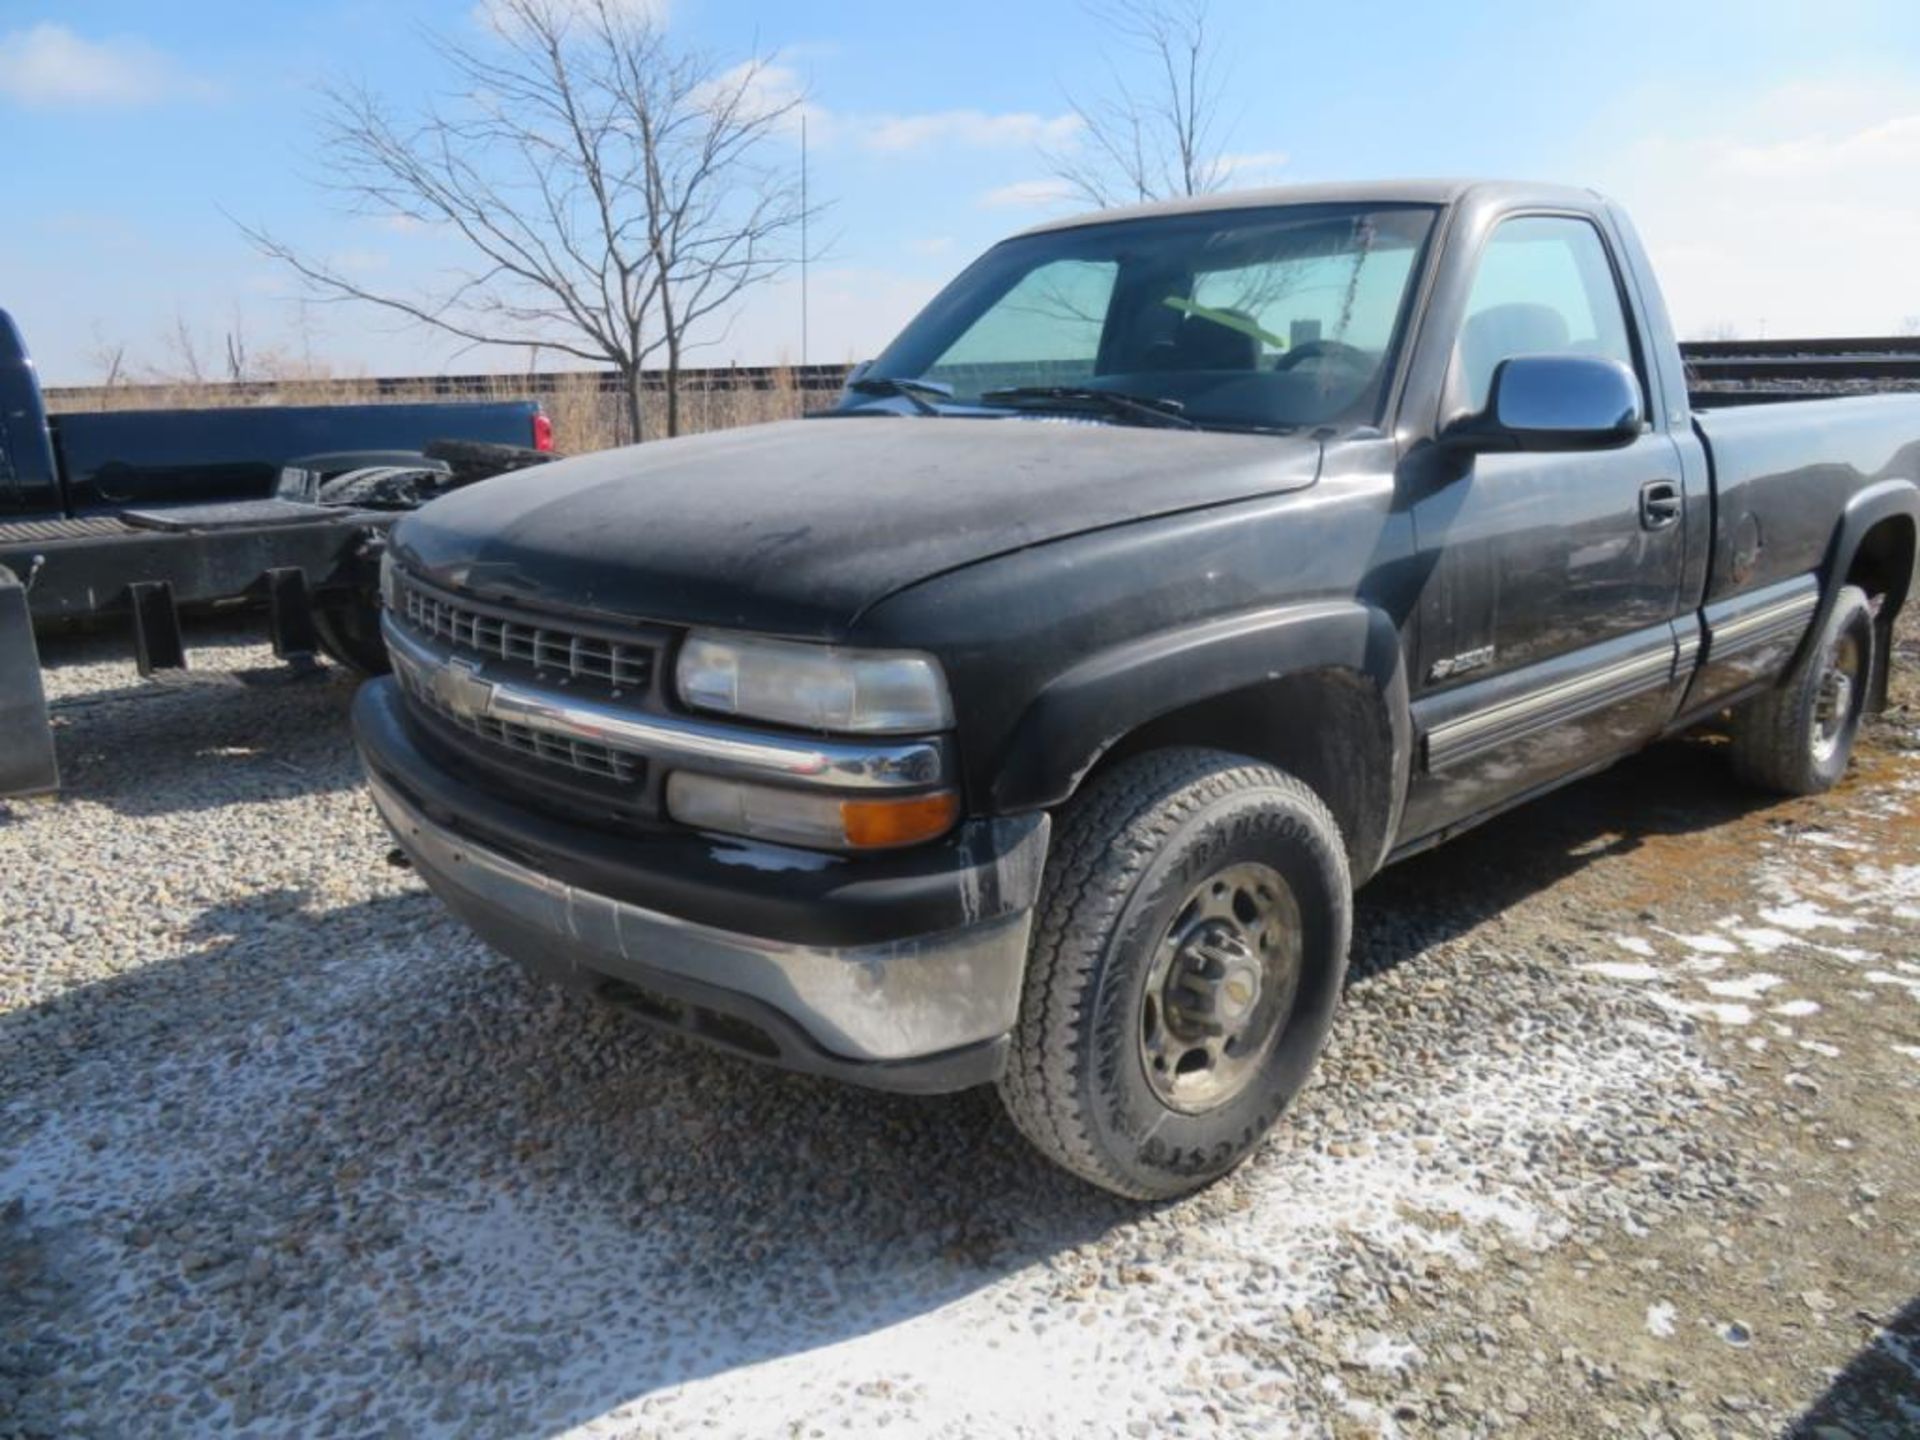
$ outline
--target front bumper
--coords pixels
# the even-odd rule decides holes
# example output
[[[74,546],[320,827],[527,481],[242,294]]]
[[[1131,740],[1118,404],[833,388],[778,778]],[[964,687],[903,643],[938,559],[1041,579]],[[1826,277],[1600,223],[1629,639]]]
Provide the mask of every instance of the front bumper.
[[[538,972],[624,1002],[644,1017],[757,1058],[881,1088],[922,1092],[951,1091],[998,1078],[1020,998],[1031,914],[1048,840],[1045,816],[973,822],[939,845],[883,856],[842,858],[674,831],[638,836],[610,834],[515,808],[439,762],[417,742],[391,680],[363,685],[354,706],[354,727],[378,810],[430,888],[491,945]]]

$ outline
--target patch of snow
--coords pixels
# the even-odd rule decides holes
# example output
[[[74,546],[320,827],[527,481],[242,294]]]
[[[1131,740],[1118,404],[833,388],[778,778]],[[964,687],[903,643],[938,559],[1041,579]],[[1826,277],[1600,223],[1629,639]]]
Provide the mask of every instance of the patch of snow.
[[[1729,980],[1709,982],[1704,986],[1710,994],[1727,999],[1751,1000],[1758,999],[1768,991],[1784,983],[1782,977],[1770,974],[1759,973]]]
[[[1653,997],[1656,1002],[1672,1012],[1693,1018],[1706,1018],[1731,1027],[1745,1026],[1753,1021],[1753,1011],[1747,1004],[1734,1002],[1699,1002],[1683,1000],[1662,994]]]
[[[1796,936],[1780,929],[1767,927],[1751,927],[1733,930],[1733,934],[1750,952],[1761,954],[1770,954],[1796,942]]]
[[[1858,852],[1868,848],[1860,843],[1824,831],[1806,831],[1795,836],[1796,843],[1804,844],[1841,851]]]
[[[1839,1048],[1824,1042],[1803,1039],[1796,1042],[1800,1048],[1827,1058],[1836,1058],[1840,1056],[1841,1052]]]
[[[1612,939],[1617,946],[1631,954],[1650,959],[1657,953],[1651,943],[1639,936],[1616,935]]]
[[[1601,975],[1608,978],[1626,981],[1653,981],[1663,978],[1663,972],[1655,966],[1625,961],[1599,961],[1578,966],[1583,972]]]
[[[1373,1371],[1398,1372],[1409,1370],[1420,1364],[1424,1357],[1418,1347],[1410,1342],[1394,1339],[1376,1331],[1349,1342],[1346,1348],[1346,1358],[1353,1365]]]
[[[1345,1415],[1381,1440],[1398,1440],[1402,1433],[1390,1412],[1377,1405],[1350,1394],[1345,1385],[1337,1375],[1329,1374],[1321,1377],[1320,1386],[1323,1393],[1336,1403]]]
[[[1867,926],[1865,922],[1850,918],[1831,915],[1810,902],[1798,901],[1789,905],[1761,910],[1761,918],[1770,925],[1798,933],[1822,929],[1833,929],[1845,934],[1851,934]]]
[[[1876,953],[1855,947],[1827,945],[1803,940],[1803,945],[1817,953],[1829,956],[1850,964],[1863,964],[1877,958]]]
[[[1676,1308],[1672,1303],[1663,1301],[1648,1305],[1646,1312],[1645,1321],[1648,1332],[1657,1338],[1668,1338],[1674,1334],[1676,1313]]]
[[[1869,984],[1894,986],[1906,989],[1916,999],[1920,999],[1920,979],[1878,970],[1865,972],[1864,978]]]
[[[1711,934],[1688,935],[1666,930],[1666,933],[1690,950],[1698,954],[1728,956],[1740,954],[1739,947],[1722,937]]]
[[[1818,1013],[1822,1008],[1818,1002],[1810,999],[1796,999],[1783,1002],[1773,1007],[1770,1013],[1791,1018],[1803,1018]]]

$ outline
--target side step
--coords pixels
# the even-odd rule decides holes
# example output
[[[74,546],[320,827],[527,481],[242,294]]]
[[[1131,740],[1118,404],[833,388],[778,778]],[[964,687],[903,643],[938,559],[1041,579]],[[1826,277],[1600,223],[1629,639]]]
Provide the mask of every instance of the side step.
[[[34,634],[24,587],[11,569],[0,565],[0,797],[30,795],[58,790],[59,777]]]

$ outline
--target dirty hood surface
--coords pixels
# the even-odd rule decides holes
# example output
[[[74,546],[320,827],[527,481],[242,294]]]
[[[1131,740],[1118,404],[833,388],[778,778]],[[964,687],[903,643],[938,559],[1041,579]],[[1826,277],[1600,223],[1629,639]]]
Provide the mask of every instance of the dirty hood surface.
[[[483,597],[613,617],[732,627],[832,639],[869,605],[917,581],[988,557],[1127,521],[1311,485],[1321,449],[1314,439],[1040,420],[864,416],[782,422],[588,455],[479,483],[434,502],[396,525],[393,546],[404,562],[427,578]]]

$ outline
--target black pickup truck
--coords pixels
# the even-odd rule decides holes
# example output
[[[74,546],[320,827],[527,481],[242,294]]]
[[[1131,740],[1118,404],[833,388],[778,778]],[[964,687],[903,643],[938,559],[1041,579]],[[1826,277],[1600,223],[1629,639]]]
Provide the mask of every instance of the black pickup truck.
[[[395,675],[360,690],[353,722],[379,810],[429,886],[493,944],[529,965],[737,1052],[877,1086],[932,1092],[995,1082],[1016,1124],[1050,1157],[1094,1183],[1140,1198],[1189,1191],[1248,1156],[1309,1074],[1343,985],[1354,887],[1386,865],[1683,728],[1729,716],[1731,771],[1776,792],[1817,792],[1843,773],[1861,716],[1885,700],[1890,630],[1913,582],[1920,487],[1920,397],[1882,396],[1697,409],[1648,260],[1619,208],[1589,191],[1519,184],[1418,182],[1255,192],[1095,215],[1017,235],[968,267],[820,417],[564,461],[536,491],[483,482],[400,521],[382,578]]]
[[[532,402],[395,404],[158,410],[47,414],[33,364],[14,321],[0,310],[0,795],[35,793],[58,785],[34,636],[34,626],[103,615],[129,618],[141,674],[185,664],[176,608],[247,597],[268,600],[276,651],[289,658],[310,657],[316,648],[359,670],[385,669],[374,598],[377,546],[397,498],[437,492],[475,474],[509,468],[521,450],[551,450],[548,420]],[[456,463],[428,458],[428,449],[452,455]]]

